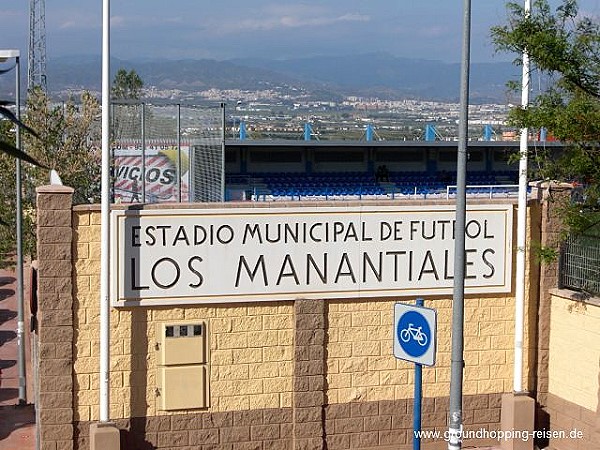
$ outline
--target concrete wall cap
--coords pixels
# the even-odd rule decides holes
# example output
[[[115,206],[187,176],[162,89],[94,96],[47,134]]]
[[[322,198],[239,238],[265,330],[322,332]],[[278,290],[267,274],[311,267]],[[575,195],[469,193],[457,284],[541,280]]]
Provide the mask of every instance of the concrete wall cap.
[[[595,306],[600,307],[600,297],[592,295],[582,292],[575,291],[568,289],[555,288],[550,290],[550,293],[555,296],[570,300],[584,303]]]
[[[562,182],[555,180],[540,180],[536,181],[531,181],[527,184],[532,187],[536,187],[544,189],[550,188],[553,189],[570,189],[574,187],[573,183],[566,182]]]
[[[50,193],[65,194],[70,194],[74,193],[74,189],[70,187],[66,186],[56,185],[44,185],[46,186],[41,186],[35,189],[37,193],[42,193],[46,194]]]
[[[318,200],[312,201],[268,202],[237,202],[215,203],[171,203],[137,204],[132,205],[124,204],[111,204],[111,210],[146,210],[192,209],[199,210],[251,208],[308,208],[331,207],[346,207],[359,206],[366,207],[371,206],[375,207],[380,206],[418,206],[441,205],[454,205],[456,201],[443,199],[419,200],[404,200],[397,200],[331,201],[322,201]],[[474,199],[469,199],[469,205],[486,204],[516,204],[518,199],[514,198]],[[100,211],[102,205],[98,204],[87,204],[73,206],[73,211]]]

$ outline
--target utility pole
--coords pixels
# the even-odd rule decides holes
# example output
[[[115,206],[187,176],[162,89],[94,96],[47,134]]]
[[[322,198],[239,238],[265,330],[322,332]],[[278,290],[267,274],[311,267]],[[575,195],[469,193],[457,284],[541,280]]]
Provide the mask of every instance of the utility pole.
[[[454,253],[454,280],[452,326],[451,374],[450,387],[450,398],[448,450],[460,450],[462,446],[463,414],[462,407],[464,358],[464,293],[465,271],[465,238],[466,216],[466,174],[468,143],[468,113],[470,66],[471,4],[471,0],[463,0],[463,30],[460,97],[459,141],[457,161],[456,227],[456,235]]]

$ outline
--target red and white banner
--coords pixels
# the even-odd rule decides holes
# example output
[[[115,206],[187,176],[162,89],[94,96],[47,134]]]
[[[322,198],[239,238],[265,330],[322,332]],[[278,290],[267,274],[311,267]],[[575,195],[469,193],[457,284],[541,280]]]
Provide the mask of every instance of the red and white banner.
[[[129,203],[142,202],[142,183],[145,182],[146,203],[178,202],[177,166],[172,155],[176,155],[177,147],[170,145],[147,145],[145,155],[145,176],[142,175],[143,167],[141,149],[136,144],[124,146],[120,145],[114,149],[113,167],[114,197],[116,202]],[[181,188],[181,202],[187,202],[189,197],[188,169],[186,163],[182,169],[180,184]],[[181,146],[181,151],[186,160],[189,150],[189,146]]]

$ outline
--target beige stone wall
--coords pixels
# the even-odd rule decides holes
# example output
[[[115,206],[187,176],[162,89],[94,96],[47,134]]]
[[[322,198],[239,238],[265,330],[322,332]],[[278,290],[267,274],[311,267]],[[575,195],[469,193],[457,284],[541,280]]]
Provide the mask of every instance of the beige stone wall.
[[[550,345],[550,355],[548,367],[549,375],[549,393],[554,395],[593,412],[597,411],[598,406],[600,347],[600,303],[595,305],[591,303],[571,300],[567,292],[557,291],[552,295],[551,306]]]
[[[156,381],[155,323],[195,319],[206,321],[208,326],[210,369],[211,412],[291,407],[293,346],[293,302],[278,303],[244,304],[237,306],[199,306],[180,308],[157,308],[111,309],[111,408],[110,419],[171,414],[157,410]],[[99,354],[99,329],[100,215],[98,211],[76,211],[74,215],[75,241],[75,378],[75,421],[93,421],[99,419],[99,384],[98,380]]]
[[[74,386],[72,374],[73,349],[71,343],[73,339],[73,315],[71,309],[72,302],[71,253],[72,238],[71,227],[71,210],[73,189],[62,186],[44,186],[36,189],[37,195],[37,265],[38,270],[37,285],[37,308],[35,333],[30,336],[36,343],[37,355],[32,361],[35,384],[36,422],[38,443],[42,449],[55,449],[73,450],[72,436],[74,431],[72,406],[74,397]]]
[[[327,371],[328,389],[328,402],[332,404],[359,401],[401,400],[413,398],[414,364],[394,359],[392,346],[394,302],[400,301],[414,304],[414,300],[401,299],[395,300],[329,301]],[[465,297],[465,365],[463,391],[465,395],[511,392],[513,388],[514,336],[515,297],[513,292],[505,296]],[[452,297],[425,298],[425,306],[436,309],[438,316],[438,339],[435,368],[423,367],[423,396],[431,398],[448,396],[450,380]],[[530,333],[530,327],[535,325],[537,314],[537,262],[530,246],[526,251],[524,361],[522,385],[525,389],[532,390],[534,381],[532,375],[532,350],[536,344]],[[528,244],[539,239],[538,232],[537,209],[528,208]],[[516,222],[513,240],[516,246]],[[516,264],[513,259],[513,279]]]
[[[111,309],[111,419],[118,422],[132,448],[145,445],[172,449],[176,440],[182,446],[203,444],[208,437],[230,449],[230,443],[264,441],[265,448],[291,449],[291,435],[300,449],[314,438],[333,447],[358,448],[408,443],[410,423],[406,423],[413,391],[413,366],[392,357],[393,298],[361,300],[347,299],[241,304],[236,305]],[[99,419],[99,329],[100,211],[94,207],[77,207],[71,216],[69,188],[40,189],[39,250],[40,262],[39,296],[40,382],[40,429],[44,448],[71,448],[71,434],[78,448],[87,448],[89,422]],[[542,273],[530,247],[528,251],[525,318],[525,361],[523,383],[526,389],[537,389],[538,399],[549,421],[537,425],[542,429],[583,431],[583,439],[550,440],[551,448],[581,450],[600,446],[600,343],[600,300],[576,297],[575,293],[556,289],[556,266],[542,267]],[[465,425],[498,427],[501,392],[512,392],[514,292],[503,296],[468,296],[465,301]],[[159,411],[157,394],[156,324],[165,321],[190,321],[205,320],[208,328],[210,371],[210,407],[205,411]],[[450,376],[451,298],[447,297],[426,297],[426,305],[438,310],[438,346],[436,367],[424,369],[425,410],[446,411]],[[529,243],[548,243],[548,236],[558,230],[551,208],[541,210],[532,202]],[[427,416],[428,426],[446,429],[444,414]],[[75,270],[70,278],[71,256]],[[67,226],[72,216],[73,234]],[[73,253],[67,252],[72,238]]]
[[[156,386],[155,324],[162,321],[198,319],[207,321],[208,327],[210,370],[210,412],[292,407],[294,342],[294,302],[242,304],[234,307],[220,306],[193,306],[182,308],[153,308],[111,309],[111,419],[171,414],[157,409]],[[327,379],[326,402],[332,404],[360,401],[401,400],[413,397],[413,365],[395,359],[392,352],[393,299],[351,300],[352,299],[326,301],[326,369]],[[76,208],[73,218],[74,233],[74,282],[75,370],[74,420],[84,422],[97,420],[99,415],[99,384],[98,380],[99,330],[100,212],[94,209]],[[465,395],[493,394],[512,391],[514,300],[513,293],[505,296],[466,297],[465,305]],[[451,297],[426,298],[426,306],[438,309],[438,335],[437,362],[435,368],[424,368],[424,397],[448,397],[450,376]],[[524,387],[532,388],[527,374],[530,370],[526,353]],[[527,303],[526,314],[535,316],[535,306]],[[525,349],[534,346],[526,333]]]
[[[393,356],[392,337],[394,300],[353,302],[329,301],[329,338],[327,366],[328,403],[345,403],[355,401],[399,400],[413,398],[414,364],[398,360]],[[485,394],[512,391],[514,331],[514,302],[512,298],[489,298],[465,298],[465,366],[463,391],[465,395]],[[438,339],[435,367],[423,367],[423,395],[430,398],[447,396],[449,392],[451,344],[450,336],[452,311],[450,299],[439,298],[425,301],[425,306],[437,309],[438,317]]]

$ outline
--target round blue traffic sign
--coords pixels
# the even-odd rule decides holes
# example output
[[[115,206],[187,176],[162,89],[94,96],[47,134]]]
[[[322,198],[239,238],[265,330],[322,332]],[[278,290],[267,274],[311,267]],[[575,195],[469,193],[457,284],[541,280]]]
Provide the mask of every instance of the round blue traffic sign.
[[[425,317],[421,314],[415,311],[407,311],[399,319],[396,331],[397,335],[397,339],[403,351],[410,356],[416,358],[420,357],[426,353],[430,346],[432,339],[430,327]]]

